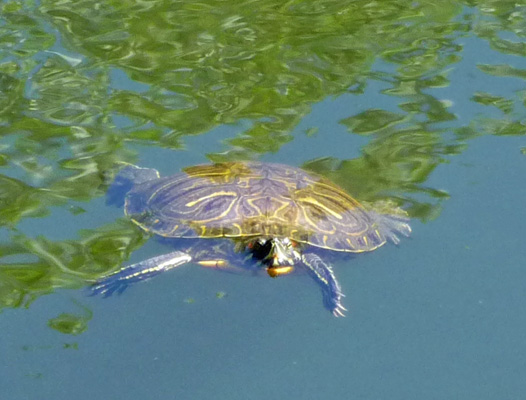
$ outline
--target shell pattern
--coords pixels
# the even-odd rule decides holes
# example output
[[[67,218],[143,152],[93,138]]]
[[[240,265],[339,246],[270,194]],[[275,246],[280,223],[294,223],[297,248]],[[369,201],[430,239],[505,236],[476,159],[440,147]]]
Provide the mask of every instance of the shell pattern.
[[[181,173],[137,184],[127,195],[125,202],[125,212],[131,219],[145,230],[165,237],[184,238],[203,238],[288,237],[294,241],[332,250],[350,252],[372,251],[389,240],[398,243],[397,233],[408,235],[410,231],[407,219],[400,210],[393,214],[381,214],[365,208],[343,190],[328,180],[297,168],[279,164],[251,162],[243,163],[227,163],[189,167]]]

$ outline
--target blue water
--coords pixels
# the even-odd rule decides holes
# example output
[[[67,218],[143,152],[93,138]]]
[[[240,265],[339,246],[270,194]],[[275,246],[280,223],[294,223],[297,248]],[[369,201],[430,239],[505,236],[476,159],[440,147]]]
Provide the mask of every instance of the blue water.
[[[226,274],[190,266],[136,286],[123,295],[106,299],[85,297],[77,291],[62,291],[39,299],[27,310],[6,310],[3,315],[2,390],[11,399],[36,398],[131,398],[204,399],[209,397],[234,399],[350,397],[368,399],[519,398],[524,389],[525,347],[523,336],[526,317],[522,310],[525,298],[520,211],[526,190],[521,184],[526,168],[523,157],[517,150],[521,139],[485,137],[475,141],[465,153],[437,171],[433,184],[447,187],[451,195],[439,219],[425,224],[413,222],[413,237],[397,247],[390,246],[334,268],[347,295],[345,302],[350,311],[346,318],[335,319],[322,308],[318,288],[304,276],[281,279],[262,279]],[[68,307],[75,312],[74,298],[90,307],[95,315],[87,332],[72,340],[45,327],[46,320]],[[152,242],[133,257],[139,259],[156,254],[159,245]],[[78,342],[78,349],[62,349],[64,343]],[[218,291],[227,293],[226,298],[215,298]]]
[[[0,316],[2,335],[0,342],[0,399],[180,399],[350,399],[429,400],[458,399],[489,400],[522,399],[526,390],[526,312],[524,249],[526,156],[519,150],[526,145],[525,136],[483,136],[469,141],[467,149],[437,167],[424,185],[448,191],[450,198],[442,203],[441,215],[425,223],[415,218],[411,223],[414,232],[408,240],[333,265],[346,297],[343,302],[349,310],[347,318],[335,318],[323,308],[319,289],[306,275],[267,279],[221,273],[189,265],[133,287],[120,296],[108,298],[86,296],[86,291],[61,289],[36,299],[28,308],[5,308]],[[261,160],[299,165],[316,157],[356,158],[371,137],[349,134],[339,121],[354,112],[374,107],[396,111],[396,98],[382,94],[387,85],[373,81],[362,96],[348,94],[320,101],[294,130],[295,140],[276,153],[265,155]],[[475,90],[511,97],[525,83],[517,78],[492,78],[475,67],[478,63],[511,64],[516,68],[526,68],[525,59],[495,52],[479,39],[458,39],[464,47],[463,58],[449,75],[451,86],[427,90],[435,97],[449,102],[458,119],[443,126],[464,126],[481,113],[491,115],[491,111],[469,100]],[[176,173],[182,167],[207,162],[205,154],[219,151],[225,140],[246,129],[244,122],[219,127],[210,133],[184,139],[188,152],[134,144],[140,165],[159,169],[164,174]],[[24,220],[17,228],[34,237],[44,234],[55,241],[74,237],[79,229],[94,228],[118,219],[123,214],[99,198],[81,206],[87,211],[73,220],[66,210],[54,209],[51,218]],[[67,336],[49,328],[46,322],[64,312],[80,313],[80,304],[94,312],[87,331],[77,336]],[[139,261],[168,250],[153,239],[131,256],[130,262]],[[302,133],[316,125],[320,132],[311,138]],[[374,65],[378,71],[391,68],[380,62]],[[120,85],[129,84],[117,75]]]

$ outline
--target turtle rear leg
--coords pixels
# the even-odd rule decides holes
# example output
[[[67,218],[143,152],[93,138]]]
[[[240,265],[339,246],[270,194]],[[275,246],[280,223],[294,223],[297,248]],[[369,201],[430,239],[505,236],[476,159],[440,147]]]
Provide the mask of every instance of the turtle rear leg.
[[[154,169],[142,168],[132,165],[126,165],[115,177],[107,192],[107,198],[106,202],[108,205],[123,206],[126,194],[132,189],[134,185],[140,184],[151,180],[158,179],[160,176],[158,171]]]
[[[126,266],[112,274],[99,280],[91,286],[91,291],[93,295],[103,294],[106,298],[115,292],[121,293],[126,289],[129,284],[139,281],[151,278],[158,274],[185,264],[191,261],[192,257],[186,253],[177,251],[149,259],[132,265]]]

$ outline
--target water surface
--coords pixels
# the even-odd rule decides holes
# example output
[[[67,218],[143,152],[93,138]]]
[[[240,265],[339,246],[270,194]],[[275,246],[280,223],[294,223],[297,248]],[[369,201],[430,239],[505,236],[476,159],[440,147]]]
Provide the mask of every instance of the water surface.
[[[43,1],[2,1],[0,19],[0,301],[3,338],[0,342],[0,397],[10,399],[129,398],[197,399],[340,398],[373,399],[520,399],[525,390],[526,352],[522,331],[526,328],[523,247],[526,158],[525,121],[525,47],[526,7],[513,2],[315,1],[206,2],[142,1]],[[233,160],[258,160],[298,166],[327,177],[364,202],[389,200],[405,208],[411,216],[412,238],[333,265],[346,296],[347,318],[335,318],[323,308],[318,287],[304,275],[270,279],[221,273],[189,265],[133,287],[121,295],[106,299],[86,296],[86,283],[127,264],[169,251],[164,244],[150,239],[123,217],[122,209],[106,205],[104,196],[120,162],[135,163],[170,175],[190,165]]]

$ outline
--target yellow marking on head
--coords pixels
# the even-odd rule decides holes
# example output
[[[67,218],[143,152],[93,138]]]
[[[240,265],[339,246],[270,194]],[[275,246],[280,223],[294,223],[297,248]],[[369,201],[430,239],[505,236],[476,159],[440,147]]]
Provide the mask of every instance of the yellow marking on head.
[[[285,266],[279,267],[280,266],[276,267],[267,268],[267,272],[269,276],[273,277],[277,277],[282,275],[289,274],[294,270],[294,266]]]
[[[220,260],[207,260],[199,261],[198,264],[204,267],[208,267],[212,268],[223,267],[228,266],[228,262],[224,260],[218,259]]]

